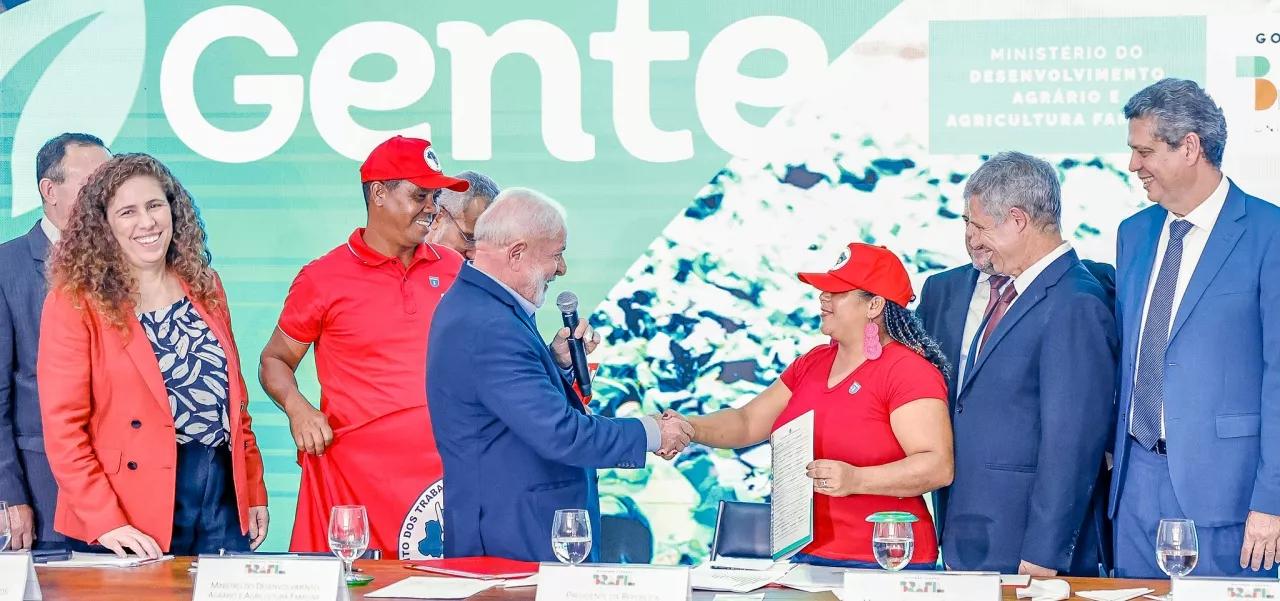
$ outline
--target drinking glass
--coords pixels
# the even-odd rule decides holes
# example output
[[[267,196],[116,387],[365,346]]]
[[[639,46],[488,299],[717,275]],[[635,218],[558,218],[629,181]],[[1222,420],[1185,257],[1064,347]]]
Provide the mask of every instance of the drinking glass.
[[[592,537],[589,514],[585,509],[562,509],[556,511],[554,516],[551,541],[554,554],[561,563],[575,565],[585,560],[589,554],[592,544]]]
[[[913,514],[906,512],[881,512],[869,516],[866,520],[874,523],[872,538],[873,555],[880,566],[888,571],[897,571],[908,565],[911,560],[914,549],[913,523],[918,520]]]
[[[1157,562],[1162,571],[1173,580],[1190,574],[1196,565],[1198,557],[1198,544],[1194,521],[1187,519],[1162,519],[1159,525],[1156,543]],[[1171,599],[1174,595],[1170,594],[1167,598]]]
[[[0,501],[0,553],[6,550],[11,537],[11,527],[8,515],[8,510],[6,502]]]
[[[329,545],[332,552],[343,562],[345,582],[349,585],[359,586],[371,581],[372,577],[365,575],[358,575],[353,572],[352,564],[355,559],[363,554],[369,543],[370,534],[366,509],[360,505],[332,506],[328,532]]]

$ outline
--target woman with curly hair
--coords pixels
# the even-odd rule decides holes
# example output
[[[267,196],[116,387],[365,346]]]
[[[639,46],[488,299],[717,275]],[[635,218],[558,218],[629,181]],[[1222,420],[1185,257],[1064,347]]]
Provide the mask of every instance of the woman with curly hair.
[[[49,263],[50,291],[43,311],[37,371],[46,449],[59,490],[54,528],[70,537],[73,550],[102,546],[123,557],[127,550],[151,559],[165,552],[188,555],[226,550],[249,551],[265,538],[268,519],[262,462],[247,412],[247,396],[224,290],[211,264],[203,225],[188,193],[163,164],[145,153],[115,156],[90,176]]]
[[[851,242],[844,259],[827,273],[798,273],[799,279],[820,291],[821,332],[832,339],[793,361],[773,384],[743,406],[688,419],[694,428],[694,441],[716,448],[741,448],[768,440],[771,432],[809,411],[814,411],[814,461],[806,467],[814,489],[813,538],[792,560],[817,565],[860,568],[878,568],[872,545],[873,525],[866,518],[880,512],[905,512],[914,515],[914,551],[905,569],[936,570],[938,547],[934,528],[923,495],[951,483],[954,471],[952,436],[944,374],[948,369],[946,358],[906,306],[914,297],[908,273],[897,255],[883,247]]]

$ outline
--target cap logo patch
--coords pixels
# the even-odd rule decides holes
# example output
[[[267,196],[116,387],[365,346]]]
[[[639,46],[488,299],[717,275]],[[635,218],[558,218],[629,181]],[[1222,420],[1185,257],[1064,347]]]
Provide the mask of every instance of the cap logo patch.
[[[847,249],[840,256],[837,261],[836,265],[830,270],[833,271],[837,270],[843,267],[850,260],[850,255]]]
[[[441,171],[439,162],[433,150],[429,146],[424,152],[423,157],[428,166],[433,170],[438,172]]]

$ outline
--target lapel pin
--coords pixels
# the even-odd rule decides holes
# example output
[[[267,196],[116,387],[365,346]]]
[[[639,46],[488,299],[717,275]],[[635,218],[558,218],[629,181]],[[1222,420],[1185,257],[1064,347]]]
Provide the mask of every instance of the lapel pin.
[[[432,287],[435,288],[439,287],[440,283],[440,279],[436,276],[429,276],[429,282]]]
[[[849,395],[855,394],[859,392],[861,388],[860,382],[854,381],[848,390]]]

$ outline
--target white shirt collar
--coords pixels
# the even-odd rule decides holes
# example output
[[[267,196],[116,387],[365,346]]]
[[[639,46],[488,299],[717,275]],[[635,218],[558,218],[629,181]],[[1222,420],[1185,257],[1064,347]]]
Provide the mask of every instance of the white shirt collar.
[[[494,281],[511,295],[528,316],[532,317],[539,307],[531,302],[505,283],[489,274],[479,267],[473,262],[467,262],[480,273]]]
[[[1209,233],[1213,228],[1225,203],[1229,188],[1229,179],[1223,174],[1218,185],[1206,200],[1182,218],[1189,222],[1195,227]],[[1170,212],[1166,223],[1179,218]]]
[[[1020,295],[1024,293],[1035,280],[1050,264],[1071,250],[1071,246],[1069,242],[1065,241],[1025,270],[1012,281],[1016,292]]]
[[[41,228],[51,244],[55,244],[60,241],[61,235],[60,231],[50,221],[47,217],[39,219]]]

